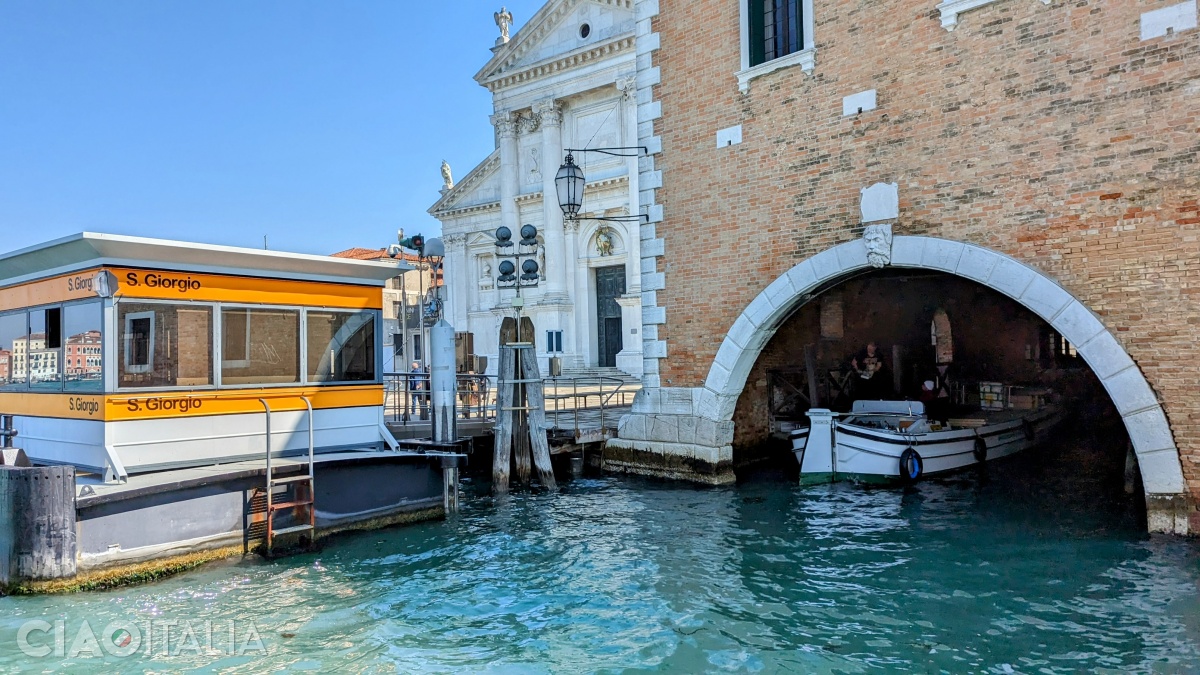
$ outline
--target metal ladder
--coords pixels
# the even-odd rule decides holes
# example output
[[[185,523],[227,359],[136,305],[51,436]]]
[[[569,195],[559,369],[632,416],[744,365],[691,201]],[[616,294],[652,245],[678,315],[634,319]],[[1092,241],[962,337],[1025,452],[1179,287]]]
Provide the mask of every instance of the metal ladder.
[[[314,437],[313,408],[307,396],[300,396],[308,410],[308,447],[306,472],[299,475],[275,479],[272,467],[271,428],[271,408],[265,399],[258,399],[266,411],[266,512],[265,553],[268,557],[272,554],[275,536],[304,532],[308,531],[310,544],[316,539],[315,516],[314,457]],[[274,528],[274,516],[278,511],[301,508],[307,510],[307,522],[278,529]],[[274,502],[275,490],[277,486],[285,486],[291,494],[284,502]]]

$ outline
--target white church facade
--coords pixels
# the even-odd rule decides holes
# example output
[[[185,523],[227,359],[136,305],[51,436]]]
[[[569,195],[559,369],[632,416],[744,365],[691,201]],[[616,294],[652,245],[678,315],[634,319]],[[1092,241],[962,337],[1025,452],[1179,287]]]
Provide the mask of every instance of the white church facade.
[[[559,356],[566,370],[611,367],[640,378],[642,363],[638,162],[638,157],[575,151],[573,156],[587,178],[580,218],[564,220],[553,181],[567,149],[638,146],[633,0],[550,0],[509,40],[506,24],[489,61],[474,78],[493,94],[496,148],[455,185],[445,171],[445,188],[429,213],[441,221],[445,248],[446,315],[457,331],[472,332],[475,354],[489,356],[489,371],[495,371],[500,319],[513,315],[514,290],[497,286],[498,268],[494,232],[503,224],[516,235],[525,223],[538,228],[537,259],[542,277],[537,288],[523,289],[523,313],[534,320],[538,358],[545,367],[547,357]],[[631,217],[626,222],[595,219]]]

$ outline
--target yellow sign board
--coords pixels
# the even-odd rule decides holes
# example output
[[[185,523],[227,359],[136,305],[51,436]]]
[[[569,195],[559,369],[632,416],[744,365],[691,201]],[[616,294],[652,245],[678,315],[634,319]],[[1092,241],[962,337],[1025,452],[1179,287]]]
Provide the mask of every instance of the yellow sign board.
[[[323,282],[270,279],[266,278],[126,268],[110,268],[116,279],[115,298],[183,300],[359,309],[382,309],[381,287]],[[96,278],[101,269],[97,268],[22,284],[0,290],[0,311],[10,310],[81,299],[96,298]]]
[[[0,409],[7,414],[36,417],[112,421],[260,413],[265,411],[259,399],[265,399],[274,411],[302,411],[307,409],[300,396],[307,396],[315,410],[350,407],[382,406],[384,402],[383,384],[365,385],[244,389],[230,390],[151,392],[134,394],[111,394],[105,395],[14,392],[0,392]]]

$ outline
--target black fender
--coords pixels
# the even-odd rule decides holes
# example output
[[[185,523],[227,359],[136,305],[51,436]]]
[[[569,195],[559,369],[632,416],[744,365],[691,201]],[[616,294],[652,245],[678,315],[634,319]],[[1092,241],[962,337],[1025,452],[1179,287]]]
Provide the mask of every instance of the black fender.
[[[974,442],[973,456],[978,463],[983,463],[987,460],[988,448],[987,444],[984,438],[977,436]]]
[[[923,461],[919,454],[912,446],[904,450],[899,459],[899,472],[900,478],[903,482],[910,483],[915,482],[920,479],[923,473]]]
[[[1027,419],[1023,419],[1021,425],[1026,441],[1034,441],[1036,437],[1036,432],[1032,423]]]

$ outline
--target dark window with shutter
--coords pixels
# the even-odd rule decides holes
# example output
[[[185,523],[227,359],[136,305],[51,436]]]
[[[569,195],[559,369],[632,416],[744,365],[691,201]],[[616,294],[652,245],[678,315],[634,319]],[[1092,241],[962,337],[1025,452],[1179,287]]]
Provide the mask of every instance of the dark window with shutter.
[[[802,0],[747,0],[749,9],[750,67],[800,51],[803,47],[801,11]]]

